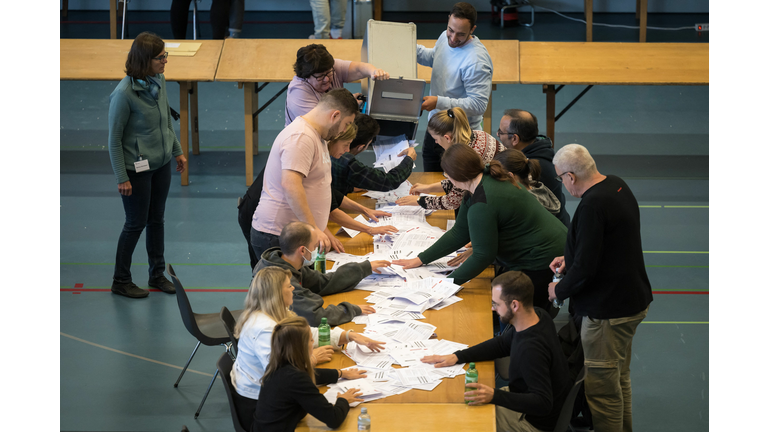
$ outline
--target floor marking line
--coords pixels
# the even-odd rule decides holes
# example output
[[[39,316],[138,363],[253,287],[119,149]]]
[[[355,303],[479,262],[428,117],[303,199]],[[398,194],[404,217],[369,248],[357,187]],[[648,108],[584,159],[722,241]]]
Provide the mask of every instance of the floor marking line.
[[[708,251],[643,251],[643,253],[650,254],[652,253],[657,254],[707,254],[710,252]]]
[[[122,351],[111,348],[78,338],[77,337],[60,332],[61,336],[64,336],[77,341],[110,351],[139,359],[150,362],[166,366],[180,370],[183,370],[183,367],[178,366],[162,362],[144,357]],[[187,372],[190,372],[209,377],[213,377],[213,374],[206,373],[187,368]]]

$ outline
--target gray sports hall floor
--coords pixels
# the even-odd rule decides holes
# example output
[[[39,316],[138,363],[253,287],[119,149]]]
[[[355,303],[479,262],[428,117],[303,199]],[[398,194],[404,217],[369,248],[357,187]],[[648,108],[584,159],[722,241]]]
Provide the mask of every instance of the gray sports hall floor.
[[[182,326],[175,297],[154,291],[147,299],[133,300],[110,294],[115,248],[125,218],[106,150],[108,98],[115,82],[61,82],[60,122],[60,231],[60,428],[69,431],[179,431],[184,423],[192,431],[231,431],[232,425],[223,386],[217,380],[198,420],[192,418],[215,369],[214,363],[223,351],[217,347],[201,347],[178,388],[172,386],[196,342]],[[709,87],[596,86],[557,122],[557,147],[575,142],[589,147],[601,172],[623,176],[637,196],[641,207],[643,247],[655,298],[646,321],[639,327],[633,349],[632,369],[635,431],[695,432],[709,429]],[[173,264],[197,312],[217,312],[224,305],[231,309],[241,309],[250,274],[246,245],[236,221],[236,198],[244,193],[242,90],[230,83],[200,83],[201,155],[190,157],[190,186],[182,187],[175,173],[166,212],[166,261]],[[489,16],[481,16],[476,33],[481,39],[582,41],[584,26],[550,14],[538,13],[534,28],[513,27],[502,30],[491,26]],[[292,23],[273,24],[286,19],[283,13],[246,13],[244,37],[290,37],[312,33],[311,15],[291,13]],[[536,114],[544,131],[545,99],[540,86],[500,85],[494,95],[494,131],[504,108],[524,108]],[[88,22],[107,20],[107,12],[71,12],[60,28],[62,38],[107,38],[108,25]],[[283,95],[260,118],[261,153],[253,159],[256,171],[263,166],[271,143],[283,124]],[[130,36],[149,29],[168,39],[171,35],[167,12],[133,12]],[[420,38],[436,38],[445,27],[442,14],[391,14],[384,19],[417,21]],[[687,31],[667,32],[648,30],[649,42],[708,42],[708,35]],[[708,15],[650,15],[649,25],[675,27],[708,21]],[[636,41],[638,31],[595,27],[595,41]],[[146,288],[146,256],[141,239],[134,256],[134,282]],[[623,14],[595,14],[595,21],[635,25],[633,16]],[[584,88],[572,85],[557,94],[560,109]],[[169,84],[169,101],[178,110],[178,85]],[[202,38],[211,37],[206,14],[201,13]],[[265,102],[281,87],[272,83],[260,99]],[[567,207],[572,215],[579,201],[569,196]],[[417,137],[423,137],[427,119],[423,117]]]

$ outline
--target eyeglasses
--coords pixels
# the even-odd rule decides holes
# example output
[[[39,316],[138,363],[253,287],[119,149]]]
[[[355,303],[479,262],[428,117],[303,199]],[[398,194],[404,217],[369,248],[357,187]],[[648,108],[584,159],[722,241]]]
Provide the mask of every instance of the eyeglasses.
[[[310,75],[313,77],[318,81],[324,81],[326,78],[331,79],[334,73],[334,68],[331,68],[328,72],[320,74],[316,74]]]
[[[514,133],[504,132],[501,131],[501,129],[498,129],[497,132],[497,136],[508,135],[514,135]]]
[[[564,176],[566,174],[574,174],[571,172],[565,172],[561,174],[556,176],[557,181],[561,182],[562,183],[563,181],[562,176]]]
[[[167,59],[169,55],[169,54],[167,51],[166,53],[157,57],[151,59],[154,60],[161,61]]]

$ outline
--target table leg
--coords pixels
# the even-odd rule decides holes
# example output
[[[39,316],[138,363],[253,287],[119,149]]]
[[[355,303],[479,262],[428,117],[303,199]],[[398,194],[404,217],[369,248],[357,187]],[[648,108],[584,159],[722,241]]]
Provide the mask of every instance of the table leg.
[[[555,85],[543,85],[543,91],[546,95],[546,109],[547,137],[549,137],[552,142],[554,148],[555,136],[555,95],[556,97],[555,89]]]
[[[258,118],[252,116],[258,109],[258,94],[256,93],[257,83],[247,81],[244,85],[244,109],[245,131],[245,154],[246,176],[246,186],[250,186],[253,181],[253,156],[258,154]]]
[[[191,132],[192,142],[193,154],[198,155],[199,153],[199,136],[198,113],[198,82],[191,82],[190,104],[191,120],[192,134]]]
[[[382,20],[382,18],[383,0],[374,0],[374,2],[373,19],[378,21]]]
[[[191,164],[189,158],[189,109],[188,105],[189,91],[191,84],[190,82],[180,81],[179,84],[180,88],[179,92],[180,96],[180,142],[183,153],[188,162],[186,170],[181,175],[181,185],[184,186],[188,185],[189,181],[188,182],[189,169]]]
[[[639,14],[640,24],[640,33],[639,42],[646,42],[647,26],[647,0],[638,0],[638,9],[637,13]]]
[[[110,39],[116,39],[117,31],[117,17],[116,0],[109,0],[110,7],[109,11],[110,15]]]
[[[486,110],[483,115],[483,129],[487,134],[493,135],[492,130],[493,126],[492,121],[492,92],[496,90],[496,84],[492,84],[492,90],[488,100],[487,106]]]
[[[585,0],[585,6],[586,28],[586,42],[592,42],[593,38],[592,36],[593,20],[593,0]]]

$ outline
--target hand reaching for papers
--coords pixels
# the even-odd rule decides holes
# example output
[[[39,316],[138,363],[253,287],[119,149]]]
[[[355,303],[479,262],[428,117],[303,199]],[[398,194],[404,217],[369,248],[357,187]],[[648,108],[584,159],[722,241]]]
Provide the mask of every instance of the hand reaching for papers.
[[[361,311],[362,315],[367,315],[371,314],[376,313],[375,309],[371,306],[367,305],[359,305],[357,306],[361,308]]]
[[[384,211],[378,210],[368,209],[365,213],[365,215],[368,219],[374,221],[372,222],[377,222],[379,221],[378,217],[390,217],[393,215],[392,214]]]
[[[348,380],[352,380],[362,378],[367,378],[366,371],[362,369],[352,368],[350,369],[341,370],[341,377]]]
[[[405,269],[410,269],[419,267],[423,264],[419,257],[411,259],[406,259],[394,260],[390,263],[401,266]]]
[[[390,266],[390,262],[385,260],[376,260],[374,261],[370,261],[371,267],[373,272],[379,274],[381,273],[378,269],[385,267],[389,267]]]
[[[411,196],[402,197],[396,200],[396,204],[402,206],[415,206],[419,205],[418,201],[419,197],[418,195],[409,195]]]
[[[353,388],[344,393],[337,393],[337,398],[341,398],[345,399],[349,402],[347,403],[361,402],[364,400],[358,397],[362,396],[362,392],[358,389]]]
[[[391,234],[395,233],[399,231],[396,227],[389,225],[385,225],[387,226],[375,227],[371,227],[369,234],[373,236],[373,235],[382,234]]]
[[[313,366],[318,364],[327,362],[331,360],[334,351],[332,346],[328,345],[320,347],[314,349],[311,358],[313,362]]]
[[[398,154],[399,157],[405,156],[409,156],[413,161],[415,161],[417,157],[417,153],[413,147],[409,147]]]
[[[380,352],[384,347],[385,342],[376,341],[358,333],[350,332],[348,337],[353,341],[359,345],[365,346],[375,352]]]
[[[490,403],[493,397],[494,389],[486,385],[478,383],[469,383],[465,386],[471,388],[476,388],[476,390],[470,391],[464,393],[466,401],[470,401],[469,405],[481,405]]]
[[[421,359],[421,362],[431,364],[438,368],[443,367],[447,367],[455,365],[458,361],[457,355],[453,354],[448,355],[436,355],[426,356]]]
[[[450,260],[446,263],[450,266],[457,266],[464,262],[465,261],[472,255],[473,251],[472,247],[470,246],[469,246],[466,251],[460,254],[456,257]]]
[[[342,253],[346,252],[341,241],[336,238],[330,231],[326,226],[325,234],[329,242],[331,248],[337,252]],[[326,247],[326,252],[329,252],[331,250]]]

